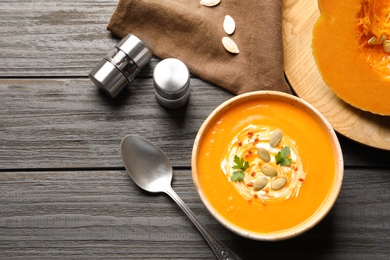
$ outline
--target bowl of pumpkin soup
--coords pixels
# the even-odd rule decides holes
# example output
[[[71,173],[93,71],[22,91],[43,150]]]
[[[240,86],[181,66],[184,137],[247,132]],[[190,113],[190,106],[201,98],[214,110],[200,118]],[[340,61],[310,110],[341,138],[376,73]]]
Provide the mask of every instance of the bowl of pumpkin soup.
[[[199,196],[211,215],[232,232],[251,239],[273,241],[291,238],[303,233],[310,229],[322,220],[332,208],[339,194],[343,178],[343,160],[341,148],[334,130],[323,116],[312,106],[305,101],[292,95],[274,91],[256,91],[234,97],[220,105],[209,115],[200,128],[195,139],[192,154],[192,177]]]

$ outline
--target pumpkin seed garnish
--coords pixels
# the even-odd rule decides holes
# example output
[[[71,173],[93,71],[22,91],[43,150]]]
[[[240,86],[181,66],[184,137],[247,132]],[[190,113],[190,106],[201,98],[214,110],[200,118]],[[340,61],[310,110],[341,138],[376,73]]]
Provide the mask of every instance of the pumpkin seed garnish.
[[[257,179],[254,184],[253,190],[255,191],[259,191],[263,189],[267,184],[268,183],[268,179],[266,177],[262,177],[258,179]]]
[[[215,6],[219,4],[221,0],[201,0],[200,3],[202,5],[206,6],[211,7]]]
[[[271,187],[272,190],[278,190],[282,189],[285,185],[287,181],[287,179],[283,177],[279,177],[281,178],[278,178],[272,182]]]
[[[283,131],[280,129],[278,128],[274,130],[271,135],[269,142],[270,146],[274,148],[275,147],[279,144],[283,137]]]
[[[224,19],[223,26],[225,32],[230,35],[234,33],[235,29],[235,22],[233,18],[229,15],[226,15]]]
[[[263,167],[262,165],[261,171],[263,174],[269,177],[273,177],[277,176],[278,173],[276,169],[270,165],[266,164]]]
[[[269,162],[271,159],[271,157],[268,151],[267,150],[267,149],[259,147],[257,150],[257,153],[260,159],[261,159],[265,162]]]
[[[238,46],[236,44],[231,38],[227,37],[223,37],[222,39],[222,43],[225,49],[229,52],[234,54],[238,54],[239,52]]]

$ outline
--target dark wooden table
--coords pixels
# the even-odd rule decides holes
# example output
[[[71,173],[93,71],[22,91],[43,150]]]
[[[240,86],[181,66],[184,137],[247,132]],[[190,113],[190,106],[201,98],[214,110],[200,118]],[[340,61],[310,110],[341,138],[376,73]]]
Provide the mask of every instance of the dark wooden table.
[[[308,259],[390,259],[390,152],[371,148],[339,136],[345,159],[345,178],[339,199],[327,217],[312,230],[296,238],[279,242],[263,242],[248,240],[231,233],[214,220],[200,201],[192,181],[190,161],[193,142],[198,129],[204,120],[215,107],[234,95],[195,77],[191,79],[192,88],[189,103],[182,109],[173,111],[164,109],[156,102],[152,86],[151,74],[158,60],[154,58],[127,90],[114,100],[101,93],[87,77],[89,72],[117,41],[106,29],[106,25],[116,5],[117,0],[0,0],[0,259],[213,259],[214,255],[191,222],[171,199],[164,194],[152,195],[141,190],[133,183],[124,168],[120,155],[119,143],[126,134],[139,134],[155,143],[167,154],[174,166],[173,187],[204,224],[221,240],[244,259],[277,259],[297,257]]]

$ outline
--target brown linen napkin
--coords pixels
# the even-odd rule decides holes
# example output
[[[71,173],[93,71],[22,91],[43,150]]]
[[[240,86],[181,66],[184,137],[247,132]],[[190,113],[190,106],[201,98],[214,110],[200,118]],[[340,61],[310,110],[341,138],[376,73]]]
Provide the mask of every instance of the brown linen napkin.
[[[275,90],[292,93],[284,78],[283,67],[283,52],[281,27],[282,19],[282,0],[255,0],[251,1],[235,0],[222,0],[219,5],[212,7],[201,6],[198,0],[120,0],[109,22],[107,29],[119,37],[123,37],[130,33],[135,35],[147,44],[155,55],[161,59],[173,57],[181,60],[187,64],[191,73],[209,82],[224,88],[235,94],[239,94],[256,90]],[[231,37],[236,43],[240,50],[240,54],[232,54],[226,51],[222,44],[222,37],[229,36],[224,32],[223,23],[225,15],[232,16],[236,23],[236,30]]]

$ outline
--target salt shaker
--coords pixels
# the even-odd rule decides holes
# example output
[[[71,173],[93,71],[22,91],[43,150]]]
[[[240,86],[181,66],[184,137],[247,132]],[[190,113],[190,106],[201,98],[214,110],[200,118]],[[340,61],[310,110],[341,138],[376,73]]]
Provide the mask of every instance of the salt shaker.
[[[129,34],[117,43],[113,49],[102,59],[90,73],[89,77],[93,83],[107,94],[113,98],[117,96],[124,88],[132,82],[134,78],[140,71],[152,58],[152,52],[139,38],[131,34]]]
[[[153,74],[153,78],[155,93],[158,102],[163,106],[167,108],[173,109],[178,108],[184,105],[187,101],[189,97],[190,93],[190,73],[187,67],[183,62],[178,59],[173,58],[169,58],[161,61],[157,64],[154,70]]]

